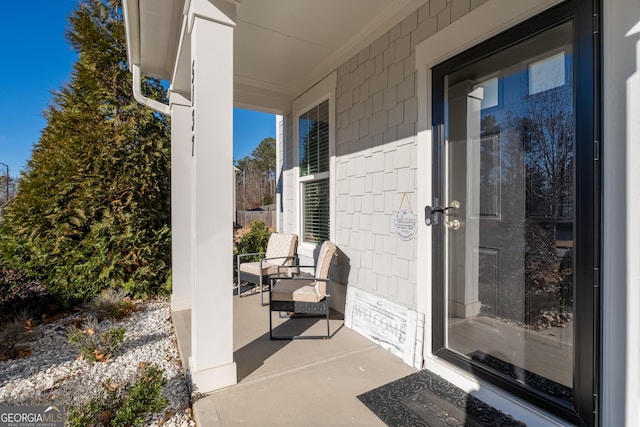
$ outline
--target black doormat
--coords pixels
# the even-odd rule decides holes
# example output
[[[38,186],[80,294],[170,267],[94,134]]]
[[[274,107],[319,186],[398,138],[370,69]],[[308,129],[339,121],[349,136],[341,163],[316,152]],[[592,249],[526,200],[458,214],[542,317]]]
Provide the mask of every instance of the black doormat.
[[[573,404],[573,393],[572,389],[554,381],[541,376],[525,369],[512,364],[480,351],[476,351],[468,355],[471,359],[501,373],[519,381],[562,401]]]
[[[389,426],[414,426],[443,427],[461,426],[478,427],[482,426],[519,427],[526,426],[524,422],[518,421],[463,391],[430,371],[423,370],[357,396],[361,401],[384,422]]]

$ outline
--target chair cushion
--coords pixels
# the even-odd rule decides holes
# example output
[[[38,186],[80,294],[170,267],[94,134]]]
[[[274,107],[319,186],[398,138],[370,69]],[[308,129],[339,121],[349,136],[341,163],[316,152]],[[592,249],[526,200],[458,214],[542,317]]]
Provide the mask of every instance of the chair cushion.
[[[298,236],[295,234],[272,233],[269,239],[265,256],[265,258],[294,257],[296,251]],[[289,265],[293,264],[293,258],[287,259],[283,258],[281,259],[275,259],[271,261],[273,264],[280,265]]]
[[[241,272],[245,272],[256,276],[260,276],[260,261],[255,262],[241,263],[239,268]],[[262,275],[264,276],[277,274],[279,265],[271,262],[263,261]]]
[[[271,299],[275,301],[290,301],[309,302],[313,303],[321,301],[324,297],[324,294],[320,295],[316,290],[316,286],[317,282],[308,280],[290,279],[292,280],[282,279],[275,283],[271,292]]]
[[[325,241],[322,245],[319,252],[316,269],[316,277],[325,279],[328,278],[329,273],[331,264],[337,250],[336,245],[329,241]]]

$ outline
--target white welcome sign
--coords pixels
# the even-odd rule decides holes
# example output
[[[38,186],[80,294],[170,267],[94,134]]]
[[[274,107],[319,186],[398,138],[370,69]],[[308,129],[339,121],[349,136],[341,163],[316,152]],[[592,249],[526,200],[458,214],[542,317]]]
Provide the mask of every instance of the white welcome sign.
[[[424,315],[420,315],[415,311],[376,296],[357,288],[349,287],[347,291],[347,296],[345,316],[345,325],[351,329],[359,333],[404,360],[405,363],[418,368],[422,368],[422,336],[424,324]]]

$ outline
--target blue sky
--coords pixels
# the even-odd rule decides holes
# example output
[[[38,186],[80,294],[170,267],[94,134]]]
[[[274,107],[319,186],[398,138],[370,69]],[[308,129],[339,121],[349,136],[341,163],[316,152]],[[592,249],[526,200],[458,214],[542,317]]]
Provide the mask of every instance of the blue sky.
[[[76,56],[67,43],[65,37],[69,14],[76,8],[77,0],[34,0],[29,2],[27,11],[24,2],[14,1],[4,2],[0,20],[0,38],[3,42],[0,70],[0,92],[4,100],[0,104],[0,163],[8,164],[12,176],[16,176],[25,168],[33,147],[46,124],[42,114],[51,101],[51,91],[59,89],[68,82]],[[275,117],[269,114],[236,109],[234,113],[234,160],[250,154],[265,137],[275,137]],[[6,172],[4,166],[0,165],[0,176]]]

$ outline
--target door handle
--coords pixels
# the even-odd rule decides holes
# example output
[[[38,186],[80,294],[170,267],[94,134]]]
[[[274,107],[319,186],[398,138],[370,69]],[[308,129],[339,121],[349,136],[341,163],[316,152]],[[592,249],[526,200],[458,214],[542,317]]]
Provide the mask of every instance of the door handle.
[[[425,206],[425,223],[427,226],[436,225],[438,224],[438,220],[435,214],[437,213],[446,214],[446,211],[452,209],[456,209],[460,208],[460,202],[456,200],[452,201],[450,206],[443,207],[441,206],[431,207],[433,206]],[[458,229],[459,227],[459,221],[453,220],[458,223],[456,228],[451,227],[449,228]]]

